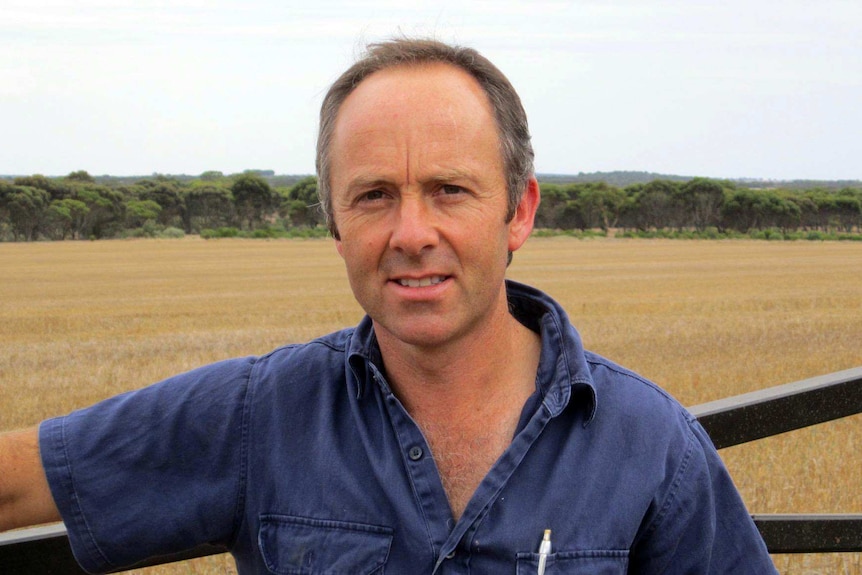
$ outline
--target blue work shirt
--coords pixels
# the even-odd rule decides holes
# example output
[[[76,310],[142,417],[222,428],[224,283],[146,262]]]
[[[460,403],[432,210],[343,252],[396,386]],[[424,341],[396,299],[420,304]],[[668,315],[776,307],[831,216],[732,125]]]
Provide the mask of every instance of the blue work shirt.
[[[228,547],[235,557],[240,573],[312,574],[536,574],[542,532],[551,528],[552,548],[545,575],[648,573],[775,573],[766,548],[709,439],[697,421],[663,390],[633,373],[585,350],[562,309],[548,295],[510,281],[506,286],[513,316],[541,334],[542,348],[534,396],[525,404],[513,441],[480,484],[458,522],[454,520],[428,442],[387,382],[370,320],[303,345],[289,345],[264,356],[219,362],[44,423],[40,431],[41,452],[52,492],[66,524],[75,555],[87,571],[106,571],[208,542]]]

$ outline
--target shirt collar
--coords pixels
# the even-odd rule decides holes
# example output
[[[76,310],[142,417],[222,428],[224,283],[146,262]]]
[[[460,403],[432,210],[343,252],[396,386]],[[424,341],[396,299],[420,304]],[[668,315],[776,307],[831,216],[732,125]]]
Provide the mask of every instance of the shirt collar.
[[[592,420],[596,410],[596,391],[580,337],[562,307],[548,295],[535,288],[507,279],[507,294],[511,311],[515,317],[525,325],[541,334],[542,346],[537,377],[537,386],[543,397],[543,402],[553,417],[557,416],[571,403],[584,410],[586,425]]]
[[[537,378],[537,386],[543,397],[543,403],[553,416],[559,415],[573,400],[585,411],[585,425],[591,421],[596,412],[596,391],[580,337],[560,305],[542,291],[507,279],[506,283],[510,312],[525,326],[541,334],[542,347]],[[362,397],[368,384],[375,380],[384,388],[384,392],[390,392],[385,379],[379,376],[382,360],[371,319],[366,315],[355,328],[350,338],[347,350],[347,363],[354,376],[357,397]]]
[[[361,398],[369,381],[378,380],[383,385],[388,386],[383,379],[375,377],[382,367],[382,357],[374,332],[372,320],[369,316],[365,315],[354,330],[349,340],[347,351],[347,360],[348,366],[354,377],[356,397]]]

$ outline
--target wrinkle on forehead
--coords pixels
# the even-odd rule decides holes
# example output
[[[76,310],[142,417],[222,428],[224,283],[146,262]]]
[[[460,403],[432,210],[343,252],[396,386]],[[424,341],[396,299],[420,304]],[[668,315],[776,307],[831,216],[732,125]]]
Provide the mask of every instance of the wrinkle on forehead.
[[[473,77],[459,68],[446,64],[431,64],[414,67],[399,67],[376,72],[364,80],[345,100],[338,115],[332,141],[333,184],[337,178],[341,183],[373,179],[396,179],[402,182],[411,182],[415,179],[455,177],[460,170],[462,176],[473,170],[502,170],[502,153],[495,165],[469,166],[470,147],[490,143],[499,150],[499,140],[495,118],[486,94]],[[353,173],[336,176],[346,165],[350,166]]]

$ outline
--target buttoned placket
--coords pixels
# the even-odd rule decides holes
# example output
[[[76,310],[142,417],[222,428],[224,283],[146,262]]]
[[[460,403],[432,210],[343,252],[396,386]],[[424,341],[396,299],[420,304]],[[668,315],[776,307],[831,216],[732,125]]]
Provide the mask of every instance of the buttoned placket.
[[[369,362],[371,373],[384,395],[386,407],[404,456],[405,465],[413,489],[415,500],[424,517],[429,539],[429,550],[436,559],[433,575],[469,573],[469,562],[474,536],[494,501],[551,418],[551,412],[542,403],[500,458],[484,478],[466,507],[460,520],[456,523],[451,514],[449,503],[437,468],[425,438],[420,429],[399,400],[392,392],[386,380],[373,363]]]
[[[418,426],[392,391],[386,380],[374,364],[369,361],[368,365],[371,374],[383,395],[384,403],[403,456],[404,463],[414,495],[414,499],[419,507],[426,526],[430,553],[433,557],[437,557],[448,536],[447,521],[451,520],[447,498],[441,484],[438,472],[426,440]]]

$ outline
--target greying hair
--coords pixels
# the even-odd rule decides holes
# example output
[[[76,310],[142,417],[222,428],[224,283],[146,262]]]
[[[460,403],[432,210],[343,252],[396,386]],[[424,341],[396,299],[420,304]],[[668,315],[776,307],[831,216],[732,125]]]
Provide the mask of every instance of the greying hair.
[[[343,102],[365,78],[376,72],[399,66],[412,66],[430,63],[443,63],[452,65],[465,71],[477,81],[487,96],[495,116],[506,178],[508,195],[507,222],[513,217],[529,179],[533,174],[533,151],[525,112],[518,95],[508,80],[498,68],[474,49],[450,45],[431,39],[417,39],[400,38],[368,45],[365,54],[335,81],[325,96],[321,107],[316,159],[319,199],[330,231],[335,238],[339,238],[333,215],[331,196],[330,152],[337,116]]]

